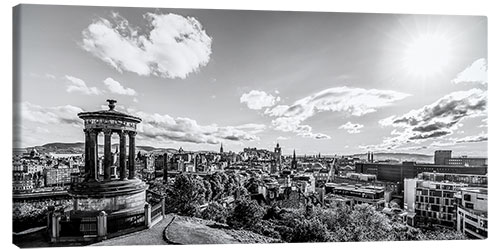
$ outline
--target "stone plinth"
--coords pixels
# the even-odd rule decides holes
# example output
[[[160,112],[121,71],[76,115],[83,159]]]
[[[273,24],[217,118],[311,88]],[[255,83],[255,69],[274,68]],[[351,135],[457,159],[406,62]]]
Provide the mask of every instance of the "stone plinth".
[[[106,182],[86,182],[74,184],[69,191],[69,194],[73,197],[74,205],[73,215],[87,216],[97,214],[101,211],[105,211],[109,215],[116,215],[123,213],[131,212],[144,209],[147,185],[143,182],[137,179],[132,179],[128,180],[117,180]]]

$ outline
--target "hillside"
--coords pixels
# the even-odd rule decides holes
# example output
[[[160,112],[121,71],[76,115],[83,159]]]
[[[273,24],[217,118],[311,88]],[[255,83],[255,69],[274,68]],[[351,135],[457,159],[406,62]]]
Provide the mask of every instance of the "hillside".
[[[54,143],[48,143],[41,146],[35,146],[34,148],[40,153],[47,154],[51,153],[56,154],[84,154],[84,142],[66,143],[56,142]],[[177,149],[169,148],[158,148],[150,146],[136,146],[136,151],[146,152],[148,153],[152,152],[163,153],[172,153],[177,152]],[[116,144],[112,144],[112,151],[115,151],[119,147],[119,143],[114,143]],[[104,149],[103,145],[99,145],[99,153],[103,153]],[[32,149],[31,148],[26,149]]]

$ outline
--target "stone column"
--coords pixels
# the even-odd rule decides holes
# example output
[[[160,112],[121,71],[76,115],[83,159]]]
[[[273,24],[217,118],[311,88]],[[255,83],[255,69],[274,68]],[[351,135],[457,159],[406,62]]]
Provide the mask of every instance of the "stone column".
[[[104,134],[104,160],[103,164],[104,172],[104,179],[106,180],[110,180],[111,178],[111,169],[110,169],[112,164],[111,145],[111,137],[112,131],[109,129],[105,129],[103,130]]]
[[[129,131],[129,174],[128,179],[134,179],[135,177],[135,137],[136,133],[135,131],[131,131],[130,133]]]
[[[89,151],[89,164],[90,172],[89,179],[92,180],[98,180],[97,165],[97,139],[98,131],[91,129],[89,132],[89,147],[88,145]]]
[[[88,130],[89,129],[84,129],[85,137],[85,151],[84,160],[85,172],[85,178],[88,178],[90,175],[90,148],[89,150],[90,142],[90,134]]]
[[[150,228],[151,226],[151,221],[152,223],[151,216],[151,206],[150,204],[146,202],[144,208],[145,216],[144,220],[145,224],[146,227]]]
[[[52,219],[51,239],[52,242],[56,242],[59,240],[60,232],[60,223],[61,215],[57,212],[53,214]]]
[[[119,160],[120,174],[120,178],[121,180],[125,180],[127,178],[126,173],[126,135],[127,135],[124,130],[119,133],[120,139],[120,153]]]
[[[101,211],[97,217],[97,235],[99,239],[102,239],[106,237],[107,233],[107,215],[105,211]]]
[[[161,201],[162,211],[162,216],[165,217],[166,215],[166,208],[165,197],[162,197],[160,203]]]

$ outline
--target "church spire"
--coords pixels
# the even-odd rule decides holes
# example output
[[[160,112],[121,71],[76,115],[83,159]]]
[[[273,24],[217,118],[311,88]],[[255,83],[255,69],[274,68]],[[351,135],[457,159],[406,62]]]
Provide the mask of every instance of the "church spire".
[[[223,144],[221,142],[220,151],[221,155],[223,152]]]

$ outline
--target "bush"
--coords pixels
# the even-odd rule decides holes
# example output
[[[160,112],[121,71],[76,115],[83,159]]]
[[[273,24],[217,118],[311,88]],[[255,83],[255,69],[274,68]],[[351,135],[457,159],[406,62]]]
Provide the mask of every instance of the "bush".
[[[200,214],[200,217],[207,220],[212,220],[221,223],[226,223],[227,218],[228,214],[228,209],[227,209],[222,205],[216,202],[213,202],[209,203],[207,208],[203,210]]]
[[[264,214],[264,210],[256,201],[252,200],[235,200],[235,206],[232,213],[227,220],[227,224],[232,227],[238,229],[251,229],[255,225],[259,223],[262,219]]]

